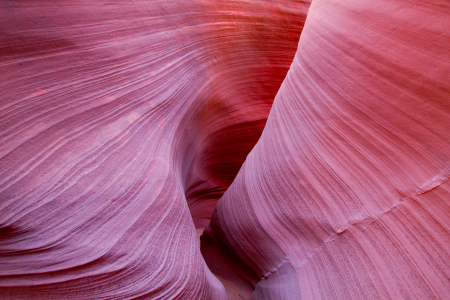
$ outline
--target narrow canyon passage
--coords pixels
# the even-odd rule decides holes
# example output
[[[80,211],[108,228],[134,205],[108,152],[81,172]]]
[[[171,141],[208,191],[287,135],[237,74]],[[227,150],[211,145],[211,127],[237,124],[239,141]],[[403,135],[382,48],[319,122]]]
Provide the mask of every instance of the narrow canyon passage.
[[[225,299],[225,290],[204,264],[196,231],[208,225],[216,202],[233,180],[245,158],[260,136],[275,96],[293,59],[310,3],[294,1],[189,1],[181,3],[162,1],[134,1],[130,3],[115,1],[62,1],[57,3],[5,1],[1,4],[1,19],[0,196],[0,299],[128,299],[132,298],[169,299]]]
[[[4,1],[0,5],[0,299],[282,299],[445,299],[450,293],[450,82],[450,4],[445,0],[418,1],[400,0],[312,0],[165,1]]]
[[[276,97],[261,138],[248,156],[233,183],[217,204],[210,226],[205,231],[204,241],[208,243],[208,253],[220,252],[225,247],[231,251],[237,261],[231,268],[254,286],[253,299],[447,299],[450,292],[450,90],[450,5],[448,1],[419,1],[314,0],[311,5],[294,61]]]

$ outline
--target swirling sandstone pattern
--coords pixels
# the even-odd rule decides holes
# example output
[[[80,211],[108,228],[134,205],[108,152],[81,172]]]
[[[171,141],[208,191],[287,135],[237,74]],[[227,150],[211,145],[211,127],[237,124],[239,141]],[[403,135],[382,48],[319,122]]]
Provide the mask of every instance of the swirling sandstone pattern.
[[[211,273],[203,261],[195,228],[201,229],[207,225],[216,202],[230,184],[244,159],[259,137],[276,93],[292,61],[309,4],[296,1],[180,1],[4,1],[0,5],[0,267],[0,299],[225,299],[224,287]]]
[[[450,295],[450,82],[450,4],[445,0],[314,0],[294,58],[309,1],[134,1],[2,1],[0,11],[0,299],[226,299],[224,287],[205,265],[196,233],[206,227],[217,201],[224,193],[202,238],[202,252],[207,264],[232,293],[228,297],[252,295],[253,299],[443,299]],[[263,135],[235,176],[264,127]]]
[[[205,241],[225,244],[244,266],[245,272],[235,268],[241,277],[256,285],[253,299],[448,299],[450,292],[450,86],[450,5],[449,1],[363,0],[313,0],[295,59],[277,95],[261,138],[246,160],[235,180],[218,203]]]

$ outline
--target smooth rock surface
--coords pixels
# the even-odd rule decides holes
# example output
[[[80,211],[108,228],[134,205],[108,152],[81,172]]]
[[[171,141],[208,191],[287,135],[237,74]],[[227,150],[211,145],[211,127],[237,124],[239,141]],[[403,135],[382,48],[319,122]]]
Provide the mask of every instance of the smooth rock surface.
[[[208,223],[216,202],[234,178],[246,156],[259,138],[275,95],[293,59],[310,2],[286,1],[6,1],[0,5],[0,299],[226,299],[225,289],[204,264],[196,229],[202,230]]]
[[[235,268],[236,275],[246,279],[251,269],[259,280],[252,299],[448,299],[450,292],[450,70],[450,5],[449,1],[363,0],[313,0],[295,59],[277,95],[261,138],[246,160],[233,183],[219,201],[204,239],[213,244],[215,239],[226,246],[245,267],[243,272]]]

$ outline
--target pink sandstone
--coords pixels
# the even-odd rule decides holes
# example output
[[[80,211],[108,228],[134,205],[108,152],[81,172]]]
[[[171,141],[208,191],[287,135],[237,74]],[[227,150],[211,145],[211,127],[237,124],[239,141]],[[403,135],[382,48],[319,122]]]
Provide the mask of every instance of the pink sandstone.
[[[234,262],[235,267],[220,275],[227,278],[238,277],[237,283],[246,281],[255,288],[252,299],[448,299],[450,294],[450,125],[450,3],[446,1],[419,1],[313,0],[293,63],[276,97],[261,138],[248,156],[236,179],[218,203],[210,226],[203,238],[207,245],[205,257],[214,271],[214,251],[224,253],[223,244],[231,250],[222,256]]]
[[[226,299],[224,287],[210,272],[202,258],[196,227],[201,231],[209,222],[215,204],[234,178],[246,156],[260,136],[273,100],[293,58],[309,4],[295,1],[193,1],[180,2],[158,1],[1,1],[0,11],[0,299]]]
[[[450,56],[450,4],[445,0],[416,1],[322,0],[306,1],[289,0],[183,1],[4,1],[0,5],[0,299],[446,299],[450,293]]]

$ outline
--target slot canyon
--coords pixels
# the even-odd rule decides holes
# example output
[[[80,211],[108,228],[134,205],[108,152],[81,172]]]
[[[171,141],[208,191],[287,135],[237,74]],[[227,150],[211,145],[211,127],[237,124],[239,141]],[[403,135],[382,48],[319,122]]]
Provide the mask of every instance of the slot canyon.
[[[0,4],[0,299],[190,299],[195,300],[450,299],[450,2],[446,0],[185,0],[120,1],[116,0],[3,0]]]

